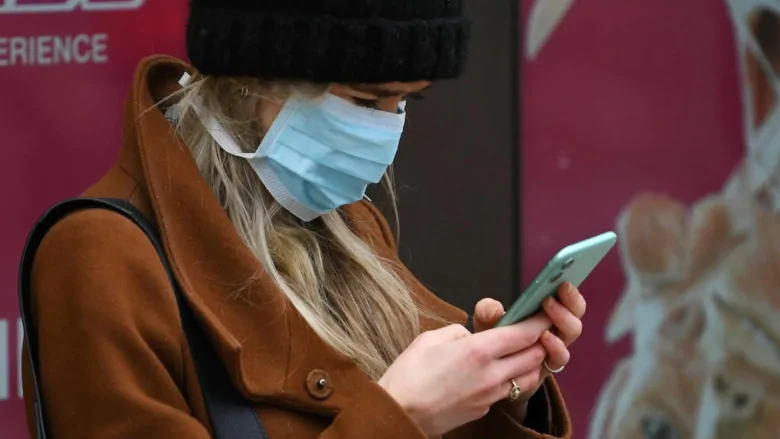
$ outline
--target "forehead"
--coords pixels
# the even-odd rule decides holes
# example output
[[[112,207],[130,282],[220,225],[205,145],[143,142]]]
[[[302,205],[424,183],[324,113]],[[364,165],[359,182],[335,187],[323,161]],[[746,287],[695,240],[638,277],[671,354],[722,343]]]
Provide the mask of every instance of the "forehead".
[[[379,84],[347,84],[346,86],[360,92],[367,93],[380,97],[386,97],[399,96],[423,91],[433,84],[429,81],[417,81],[415,82],[395,82]]]

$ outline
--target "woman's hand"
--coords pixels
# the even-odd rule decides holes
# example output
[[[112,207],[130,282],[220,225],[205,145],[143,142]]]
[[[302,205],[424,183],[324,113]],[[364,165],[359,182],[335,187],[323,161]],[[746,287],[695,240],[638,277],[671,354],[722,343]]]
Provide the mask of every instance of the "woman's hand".
[[[558,300],[552,297],[545,300],[542,315],[546,315],[553,324],[553,331],[547,330],[542,333],[538,343],[528,348],[535,357],[539,350],[543,350],[544,354],[540,362],[513,379],[523,391],[520,398],[512,403],[519,417],[524,418],[526,404],[550,373],[544,363],[553,371],[563,367],[569,362],[570,356],[568,347],[578,339],[582,332],[582,324],[581,319],[586,309],[586,301],[579,291],[569,283],[565,283],[558,290]],[[492,299],[483,299],[477,304],[474,315],[475,331],[479,332],[493,328],[504,314],[504,309],[501,303]],[[512,384],[508,382],[505,387],[507,397],[512,388]]]
[[[510,380],[539,368],[547,353],[543,348],[534,348],[541,335],[551,328],[552,323],[546,315],[540,314],[516,325],[488,330],[477,334],[472,334],[462,325],[453,325],[437,330],[423,333],[397,358],[378,382],[406,411],[430,437],[438,437],[462,425],[483,417],[494,403],[508,397]],[[536,385],[538,380],[534,380],[527,385]]]

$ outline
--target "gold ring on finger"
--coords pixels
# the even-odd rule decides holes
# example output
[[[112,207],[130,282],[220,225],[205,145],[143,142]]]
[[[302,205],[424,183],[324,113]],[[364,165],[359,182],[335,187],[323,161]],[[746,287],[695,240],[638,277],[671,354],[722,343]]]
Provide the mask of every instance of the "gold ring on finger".
[[[512,387],[509,393],[508,397],[509,401],[515,401],[520,398],[522,394],[522,390],[517,384],[514,379],[510,380]]]

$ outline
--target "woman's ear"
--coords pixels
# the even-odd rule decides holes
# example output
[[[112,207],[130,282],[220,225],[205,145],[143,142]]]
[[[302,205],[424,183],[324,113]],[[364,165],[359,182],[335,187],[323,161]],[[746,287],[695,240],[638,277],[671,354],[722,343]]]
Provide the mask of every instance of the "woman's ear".
[[[283,103],[266,99],[258,99],[256,106],[256,110],[257,118],[264,132],[271,128],[271,126],[280,113],[283,107]]]

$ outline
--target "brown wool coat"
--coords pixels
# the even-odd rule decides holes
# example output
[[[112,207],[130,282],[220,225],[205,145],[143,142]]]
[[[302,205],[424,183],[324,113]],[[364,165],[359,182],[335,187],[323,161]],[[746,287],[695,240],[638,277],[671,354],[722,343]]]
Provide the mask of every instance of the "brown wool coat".
[[[177,279],[191,307],[202,323],[239,391],[254,402],[271,439],[351,439],[355,438],[424,439],[424,434],[387,393],[349,360],[336,353],[316,335],[267,276],[254,276],[263,271],[204,182],[188,151],[174,135],[160,110],[145,111],[170,90],[188,66],[177,60],[158,56],[144,60],[137,70],[124,121],[124,143],[117,165],[85,194],[89,196],[127,199],[156,221]],[[40,368],[49,428],[54,439],[85,438],[210,438],[209,424],[192,361],[187,353],[173,292],[152,245],[138,228],[117,214],[96,210],[74,213],[55,226],[46,237],[35,260],[33,275],[33,306],[40,335]],[[506,438],[524,439],[571,437],[569,419],[556,383],[550,379],[531,401],[525,427],[496,407],[484,418],[446,435],[447,439]],[[397,260],[395,244],[385,220],[371,204],[363,202],[345,208],[357,233],[383,257]],[[465,321],[467,314],[436,298],[407,271],[404,275],[424,305],[456,321]],[[251,301],[235,291],[249,279],[256,279],[248,287]],[[25,394],[32,395],[29,367],[25,367]],[[329,386],[321,391],[315,384],[319,377],[328,377]],[[28,420],[33,411],[28,398]],[[425,321],[426,330],[436,326]]]

